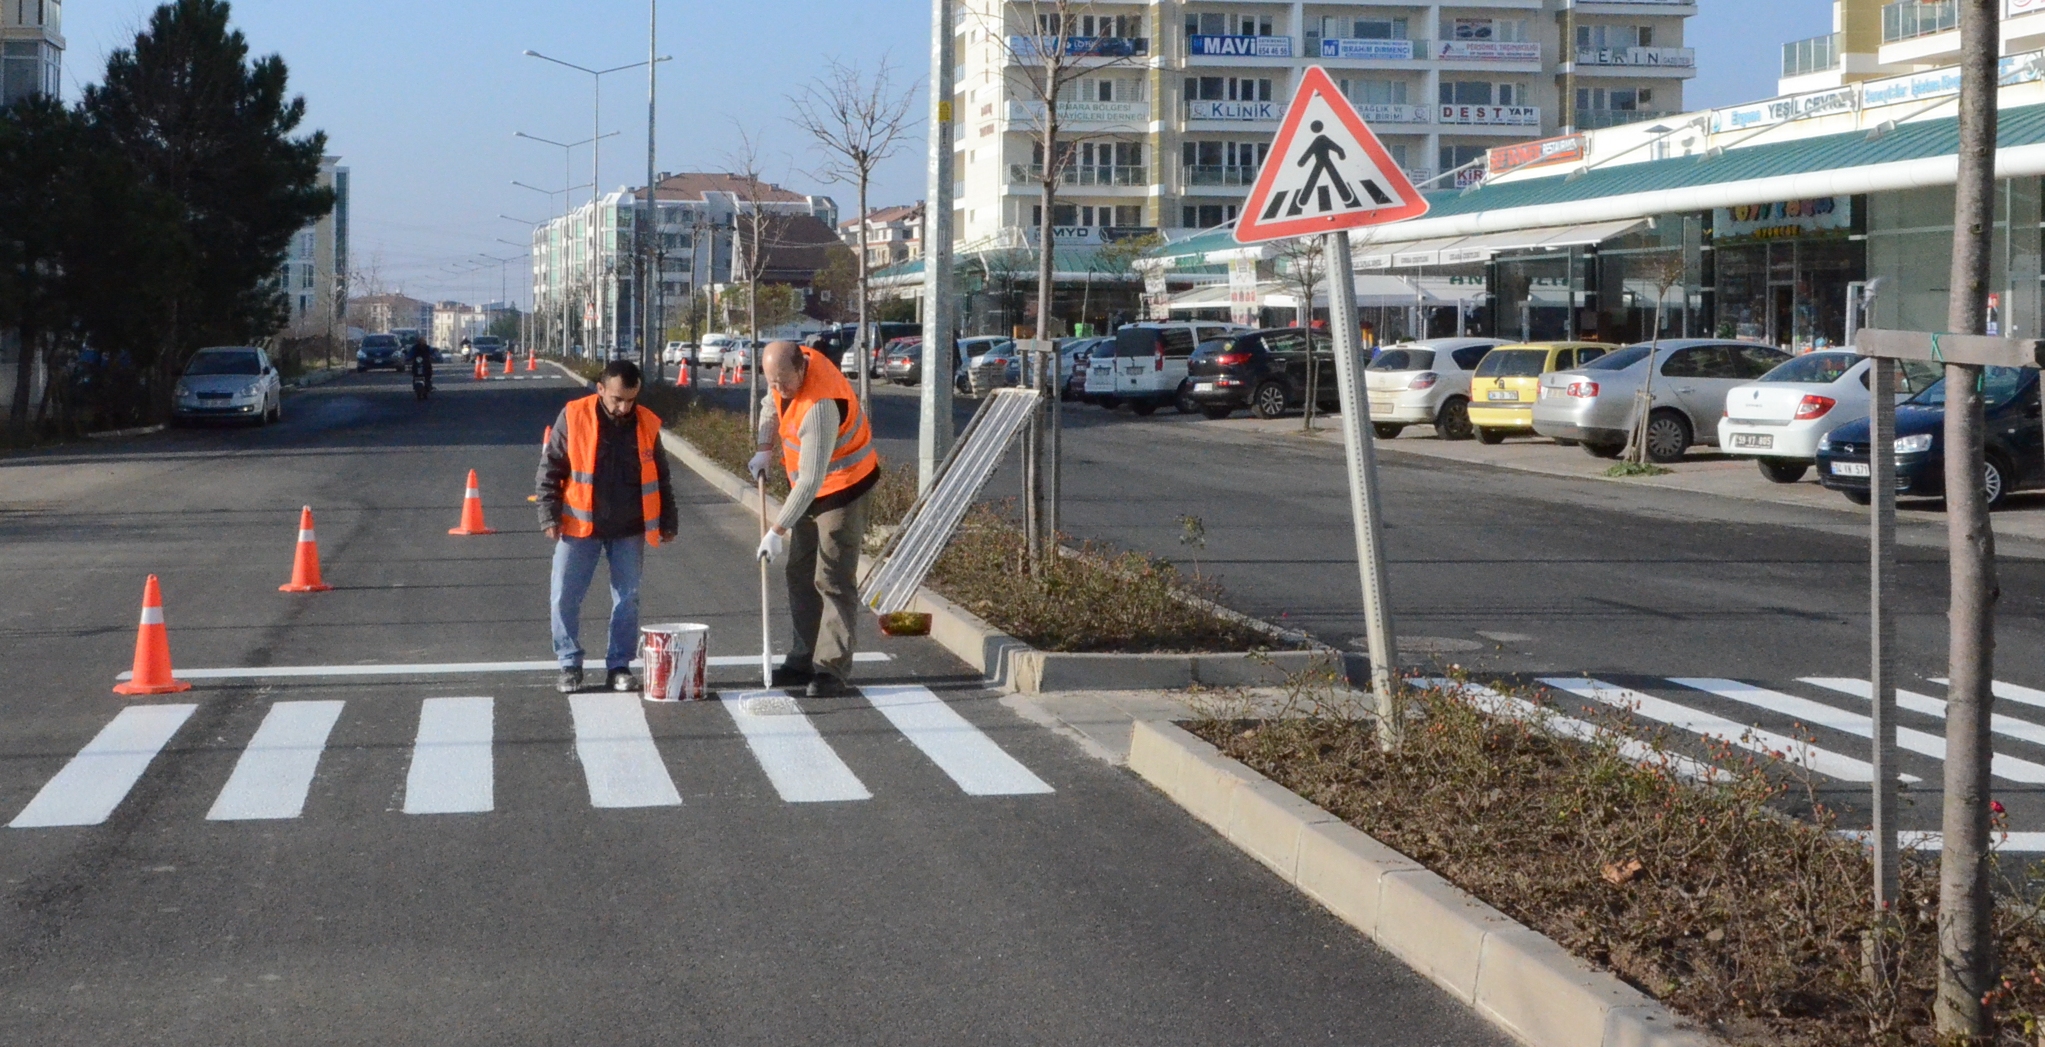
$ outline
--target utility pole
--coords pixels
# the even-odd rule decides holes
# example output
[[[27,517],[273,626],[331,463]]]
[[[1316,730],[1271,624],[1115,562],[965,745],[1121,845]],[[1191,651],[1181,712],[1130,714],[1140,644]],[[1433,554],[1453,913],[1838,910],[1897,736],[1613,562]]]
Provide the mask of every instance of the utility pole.
[[[1995,972],[1988,860],[1994,607],[1998,595],[1993,534],[1981,479],[1984,427],[1980,365],[1946,364],[1944,434],[1949,556],[1949,679],[1938,924],[1940,959],[1934,1009],[1938,1036],[1954,1042],[1981,1042],[1989,1035],[1990,1012],[1983,998],[1993,989]],[[1964,335],[1984,333],[1993,228],[1994,152],[1996,146],[2000,2],[1996,0],[1959,0],[1961,89],[1958,117],[1958,164],[1947,332]]]
[[[656,347],[658,316],[653,302],[655,285],[662,279],[656,267],[655,243],[658,236],[655,175],[656,157],[655,129],[656,123],[657,45],[657,0],[649,0],[648,81],[647,157],[645,201],[643,205],[644,227],[641,261],[642,276],[637,304],[641,317],[641,367],[646,374],[660,376],[664,359]]]
[[[931,71],[929,81],[929,155],[923,247],[924,268],[921,383],[918,443],[918,492],[928,492],[953,442],[951,366],[957,307],[951,288],[955,125],[953,120],[955,16],[956,0],[932,0]]]

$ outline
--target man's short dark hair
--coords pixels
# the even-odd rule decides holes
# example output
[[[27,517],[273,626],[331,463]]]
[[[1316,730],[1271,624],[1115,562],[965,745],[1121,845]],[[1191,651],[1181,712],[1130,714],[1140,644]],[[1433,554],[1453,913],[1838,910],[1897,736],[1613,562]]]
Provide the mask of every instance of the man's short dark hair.
[[[606,382],[614,378],[621,379],[625,388],[636,388],[642,384],[642,372],[636,363],[627,359],[614,359],[607,363],[601,375],[600,382]]]

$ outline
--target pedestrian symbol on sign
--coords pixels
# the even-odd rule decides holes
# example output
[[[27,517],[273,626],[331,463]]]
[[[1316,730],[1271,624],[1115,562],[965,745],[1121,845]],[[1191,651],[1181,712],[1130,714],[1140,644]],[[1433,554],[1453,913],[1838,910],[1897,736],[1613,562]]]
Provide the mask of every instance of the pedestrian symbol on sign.
[[[1321,69],[1312,66],[1304,76],[1255,185],[1244,204],[1235,232],[1237,241],[1247,243],[1388,223],[1423,215],[1429,205]]]

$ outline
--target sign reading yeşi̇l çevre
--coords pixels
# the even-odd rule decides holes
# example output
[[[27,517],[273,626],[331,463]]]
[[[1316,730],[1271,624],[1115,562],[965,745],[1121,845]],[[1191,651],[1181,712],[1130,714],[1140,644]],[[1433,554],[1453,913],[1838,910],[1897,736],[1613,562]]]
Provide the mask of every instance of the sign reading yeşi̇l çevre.
[[[1740,239],[1753,240],[1847,233],[1851,226],[1851,197],[1837,196],[1736,206],[1714,209],[1712,234],[1715,242]]]

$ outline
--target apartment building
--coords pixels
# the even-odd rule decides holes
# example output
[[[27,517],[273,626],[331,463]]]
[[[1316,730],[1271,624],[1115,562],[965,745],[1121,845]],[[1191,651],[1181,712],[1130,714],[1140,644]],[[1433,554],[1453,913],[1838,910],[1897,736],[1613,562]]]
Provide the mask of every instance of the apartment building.
[[[584,345],[596,353],[632,350],[638,325],[634,294],[634,246],[644,188],[621,187],[534,228],[531,254],[533,302],[545,345]],[[669,308],[680,307],[696,289],[731,282],[735,257],[740,257],[750,225],[743,217],[756,213],[782,220],[804,217],[822,224],[801,234],[808,239],[829,244],[838,221],[837,205],[830,197],[798,193],[775,184],[728,173],[696,172],[658,175],[653,194],[659,279],[655,293]],[[787,221],[776,221],[767,231],[783,228]]]
[[[334,209],[293,236],[278,275],[278,286],[284,295],[287,310],[286,331],[293,336],[313,336],[337,331],[347,317],[349,190],[349,169],[338,165],[338,157],[322,157],[318,183],[336,192]]]
[[[347,323],[368,333],[388,333],[395,330],[408,329],[426,332],[434,327],[434,304],[401,294],[387,293],[357,297],[348,301],[346,311]]]
[[[959,17],[957,238],[962,251],[1033,243],[1044,158],[1039,133],[1047,107],[1031,84],[1054,47],[1080,71],[1058,96],[1064,168],[1052,225],[1058,242],[1082,246],[1155,231],[1170,236],[1230,222],[1268,149],[1300,74],[1309,64],[1325,67],[1416,182],[1474,180],[1490,147],[1582,129],[1654,120],[1683,109],[1682,87],[1694,74],[1694,53],[1682,40],[1695,0],[1474,0],[1439,4],[1262,0],[1093,4],[1070,7],[1063,26],[1047,5],[1004,0],[964,0]]]
[[[66,45],[61,30],[63,0],[5,0],[0,6],[0,106],[10,105],[34,94],[60,95],[61,86],[61,58]]]
[[[1788,96],[1831,90],[1866,80],[1951,67],[1959,60],[1959,6],[1952,0],[1905,0],[1885,4],[1882,0],[1834,0],[1833,32],[1783,45],[1781,76],[1778,85],[1779,95]],[[2001,0],[2000,37],[2004,56],[2045,49],[2045,0]]]
[[[925,222],[925,206],[922,201],[915,204],[879,208],[865,217],[868,268],[877,268],[920,259],[922,255],[922,234]],[[859,249],[861,220],[855,219],[840,223],[839,232],[841,240],[856,253]]]

